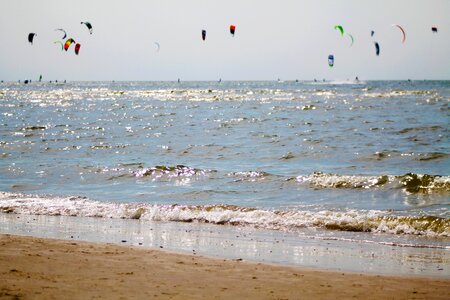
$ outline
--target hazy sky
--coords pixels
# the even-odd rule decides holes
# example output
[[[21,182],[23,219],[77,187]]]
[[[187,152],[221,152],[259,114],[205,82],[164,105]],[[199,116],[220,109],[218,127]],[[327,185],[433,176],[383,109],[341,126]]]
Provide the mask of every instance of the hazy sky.
[[[314,78],[343,79],[358,77],[363,79],[450,79],[450,0],[278,0],[73,0],[69,1],[41,0],[0,0],[0,80],[37,79],[41,73],[45,80],[172,80],[216,80],[220,77],[224,80],[309,80]],[[61,39],[62,35],[56,28],[64,28],[71,37],[81,44],[80,54],[76,56],[72,46],[67,53],[53,42]],[[342,37],[333,27],[339,23],[356,39],[352,47],[348,37]],[[403,45],[401,32],[391,25],[395,23],[404,26],[407,36]],[[330,53],[335,55],[335,64],[333,68],[328,67],[327,57]],[[92,36],[81,22],[88,21],[94,26]],[[27,37],[30,32],[37,33],[33,46],[28,43]],[[374,40],[381,45],[380,57],[375,55]],[[236,24],[236,33],[233,38],[229,33],[229,24]],[[201,40],[201,29],[207,30],[206,42]],[[438,34],[432,33],[431,26],[438,26]],[[158,53],[155,41],[162,45]],[[370,36],[371,29],[375,31],[374,37]]]

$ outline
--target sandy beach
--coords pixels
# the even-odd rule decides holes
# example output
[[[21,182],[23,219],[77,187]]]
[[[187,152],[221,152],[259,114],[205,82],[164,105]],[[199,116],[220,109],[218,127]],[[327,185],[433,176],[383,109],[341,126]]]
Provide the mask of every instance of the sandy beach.
[[[212,258],[168,252],[163,249],[158,250],[108,244],[103,244],[10,235],[0,235],[0,271],[2,279],[0,283],[0,298],[5,299],[198,299],[325,299],[333,298],[388,299],[450,299],[450,279],[413,277],[404,277],[336,272],[289,267],[234,260]]]

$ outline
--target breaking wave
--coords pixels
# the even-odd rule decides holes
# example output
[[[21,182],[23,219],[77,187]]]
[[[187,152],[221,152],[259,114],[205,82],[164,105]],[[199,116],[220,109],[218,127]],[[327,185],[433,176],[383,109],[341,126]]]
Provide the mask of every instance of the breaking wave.
[[[318,172],[308,175],[300,175],[296,177],[286,177],[268,173],[263,171],[247,171],[231,172],[223,174],[216,170],[194,168],[183,165],[169,166],[162,165],[146,168],[142,167],[129,171],[129,173],[116,175],[112,179],[124,177],[129,177],[148,178],[154,180],[163,179],[167,180],[183,178],[190,178],[197,179],[208,178],[212,176],[219,176],[233,177],[237,181],[253,181],[270,177],[286,181],[294,181],[300,184],[305,184],[315,188],[358,189],[384,188],[391,189],[400,189],[408,194],[424,194],[439,193],[443,194],[450,193],[450,176],[432,175],[425,174],[407,173],[403,175],[346,175]]]
[[[385,212],[373,210],[360,210],[332,211],[328,210],[316,211],[276,211],[227,205],[201,205],[197,206],[148,204],[100,202],[81,197],[47,197],[1,192],[0,197],[0,212],[7,213],[60,216],[71,216],[126,219],[138,219],[152,221],[195,222],[223,225],[246,226],[278,230],[294,230],[300,228],[318,228],[341,231],[365,232],[450,237],[450,219],[433,216],[399,216]]]
[[[154,178],[162,178],[160,177],[171,178],[187,177],[198,176],[205,176],[211,171],[193,168],[182,165],[178,165],[176,166],[157,166],[149,168],[143,168],[132,172],[133,175],[137,177],[144,177],[148,176]]]
[[[296,181],[300,183],[307,183],[318,188],[362,188],[367,189],[376,187],[387,186],[394,188],[400,188],[408,193],[450,193],[450,177],[446,176],[422,174],[409,173],[397,176],[391,175],[369,176],[358,176],[331,174],[327,173],[315,172],[314,174],[306,176],[297,176]]]

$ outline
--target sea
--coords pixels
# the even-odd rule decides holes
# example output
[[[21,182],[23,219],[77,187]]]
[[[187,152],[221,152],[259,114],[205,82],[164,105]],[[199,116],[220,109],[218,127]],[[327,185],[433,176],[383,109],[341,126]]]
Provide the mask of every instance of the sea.
[[[184,250],[179,232],[197,232],[189,240],[201,239],[209,241],[225,237],[239,246],[236,232],[246,232],[264,242],[249,245],[251,238],[246,239],[246,247],[232,254],[252,261],[257,251],[274,252],[286,264],[294,264],[288,245],[296,245],[296,257],[306,256],[297,249],[313,243],[307,266],[320,265],[320,257],[334,258],[329,249],[337,249],[343,259],[352,251],[375,251],[370,255],[358,255],[386,267],[388,258],[373,257],[376,251],[409,251],[396,262],[419,274],[426,269],[431,275],[450,276],[450,81],[345,81],[251,81],[151,82],[147,81],[113,82],[0,82],[0,233],[44,234],[48,231],[59,232],[58,237],[70,239],[77,236],[77,228],[92,228],[90,235],[94,241],[105,239],[107,229],[116,228],[113,239],[124,241],[120,234],[138,225],[141,245],[151,233],[151,246],[174,243],[173,250]],[[156,227],[176,231],[167,238],[158,235],[158,244],[154,244]],[[216,243],[218,248],[205,254],[226,256],[223,243]],[[188,244],[201,254],[203,243]],[[70,234],[63,230],[72,223]],[[264,261],[278,262],[265,255]]]

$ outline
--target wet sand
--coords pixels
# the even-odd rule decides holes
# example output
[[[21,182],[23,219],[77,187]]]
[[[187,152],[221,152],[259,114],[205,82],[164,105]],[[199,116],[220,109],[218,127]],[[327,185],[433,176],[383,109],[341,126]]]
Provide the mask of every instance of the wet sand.
[[[0,299],[7,299],[194,299],[328,299],[332,298],[397,299],[450,299],[450,278],[385,276],[369,274],[348,273],[280,266],[234,260],[213,258],[167,252],[163,249],[157,250],[128,246],[48,239],[10,235],[0,235]]]
[[[379,274],[397,276],[415,276],[448,278],[450,273],[450,249],[411,247],[399,247],[367,242],[350,241],[311,238],[308,236],[321,234],[317,231],[307,233],[275,231],[249,227],[216,225],[203,223],[153,222],[137,220],[58,216],[4,214],[0,213],[0,233],[5,234],[75,241],[81,241],[105,244],[109,243],[151,249],[162,249],[180,253],[191,254],[228,259],[242,259],[246,261],[283,265],[294,267],[333,270],[337,272],[349,272]],[[373,235],[360,233],[360,241],[372,238]],[[410,237],[411,244],[414,244],[414,237]],[[383,236],[381,240],[385,240],[391,236]]]

